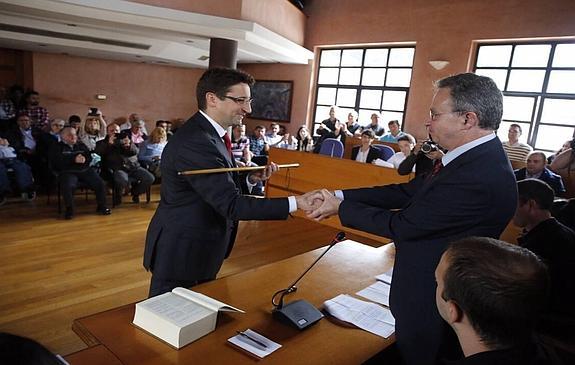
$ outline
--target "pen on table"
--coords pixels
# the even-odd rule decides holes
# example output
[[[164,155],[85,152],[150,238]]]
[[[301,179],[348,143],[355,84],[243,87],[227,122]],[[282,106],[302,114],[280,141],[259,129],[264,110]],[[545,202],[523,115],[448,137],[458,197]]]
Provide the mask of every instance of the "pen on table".
[[[243,337],[247,338],[260,346],[266,349],[267,349],[267,345],[264,343],[256,339],[242,331],[237,331],[237,335],[238,334]]]

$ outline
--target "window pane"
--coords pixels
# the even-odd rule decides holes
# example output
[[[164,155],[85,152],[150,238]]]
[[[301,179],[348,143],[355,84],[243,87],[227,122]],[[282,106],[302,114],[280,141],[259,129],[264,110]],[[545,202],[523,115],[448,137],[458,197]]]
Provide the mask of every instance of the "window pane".
[[[549,54],[551,47],[550,45],[517,45],[514,52],[512,64],[512,67],[546,67],[548,62]]]
[[[340,73],[340,77],[339,84],[342,85],[359,85],[361,74],[361,69],[359,68],[342,68]]]
[[[387,64],[388,49],[384,48],[382,49],[367,49],[365,55],[364,66],[386,66]]]
[[[363,71],[362,85],[369,86],[383,86],[385,81],[386,68],[365,68]]]
[[[363,52],[363,50],[359,49],[361,50],[343,50],[342,57],[341,66],[361,66],[362,62]]]
[[[553,67],[575,67],[575,44],[560,44],[556,46],[553,62]]]
[[[542,90],[543,81],[545,74],[545,70],[511,70],[509,80],[507,91],[541,92]]]
[[[541,122],[545,123],[562,124],[575,125],[575,100],[561,99],[550,99],[548,98],[544,100],[542,115],[541,118]]]
[[[507,74],[507,70],[487,69],[476,69],[475,73],[478,75],[485,76],[492,78],[500,90],[505,90],[505,83]]]
[[[361,90],[360,108],[365,108],[380,109],[381,102],[382,92],[381,90]]]
[[[533,110],[534,104],[534,97],[523,97],[503,96],[503,119],[507,120],[518,121],[530,121],[532,117]]]
[[[379,114],[380,112],[377,110],[370,110],[360,109],[359,113],[358,123],[363,126],[369,125],[371,122],[371,116],[374,112]],[[380,119],[380,123],[381,125],[381,121]]]
[[[410,85],[411,73],[411,69],[407,68],[401,69],[388,69],[387,75],[388,74],[386,82],[386,86],[409,87]]]
[[[382,109],[393,110],[403,111],[405,106],[405,102],[406,92],[402,91],[398,91],[386,90],[383,95]]]
[[[573,127],[564,127],[544,125],[540,125],[538,130],[536,143],[535,144],[535,149],[539,149],[556,151],[560,148],[563,143],[573,135],[574,129]]]
[[[339,65],[341,50],[323,50],[321,53],[321,57],[320,66],[324,67],[327,66],[339,66]]]
[[[315,119],[314,123],[320,123],[324,120],[329,118],[329,116],[330,106],[317,106],[316,109]]]
[[[337,68],[320,68],[318,80],[318,84],[337,84],[338,78],[339,69]]]
[[[498,130],[497,134],[501,141],[509,141],[508,134],[509,128],[511,124],[518,124],[521,126],[522,132],[521,136],[519,137],[519,141],[523,143],[527,143],[527,138],[528,138],[531,127],[530,123],[518,123],[515,121],[502,121]]]
[[[388,128],[389,129],[387,125],[389,121],[394,120],[398,120],[401,125],[402,123],[403,113],[399,112],[395,112],[383,111],[382,114],[383,114],[380,123],[388,132]]]
[[[394,48],[396,49],[391,49],[390,53],[389,62],[389,66],[404,66],[411,67],[413,64],[414,52],[414,48]]]
[[[508,67],[510,58],[512,47],[511,45],[495,45],[493,46],[481,46],[479,49],[477,63],[476,67]]]
[[[357,91],[356,89],[340,89],[342,88],[338,89],[336,105],[340,106],[344,106],[353,107],[355,106]]]
[[[334,88],[329,88],[322,87],[318,88],[317,100],[317,104],[332,105],[336,104],[335,103],[336,91],[338,89]]]
[[[551,71],[548,85],[547,92],[554,93],[575,93],[575,71],[559,70],[554,70],[556,71]]]

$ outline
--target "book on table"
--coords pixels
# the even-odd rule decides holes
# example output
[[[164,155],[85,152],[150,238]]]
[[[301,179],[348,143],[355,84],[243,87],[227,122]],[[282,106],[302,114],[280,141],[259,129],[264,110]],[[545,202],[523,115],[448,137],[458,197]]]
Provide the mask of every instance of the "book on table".
[[[170,345],[178,349],[194,341],[215,330],[218,312],[223,311],[244,313],[244,311],[221,302],[202,294],[184,288],[178,287],[169,292],[145,300],[136,304],[133,324]]]

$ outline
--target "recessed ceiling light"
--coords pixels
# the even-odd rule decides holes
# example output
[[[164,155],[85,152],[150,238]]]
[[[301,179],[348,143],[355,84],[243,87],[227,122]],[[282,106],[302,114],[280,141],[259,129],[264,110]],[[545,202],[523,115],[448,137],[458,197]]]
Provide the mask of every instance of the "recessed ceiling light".
[[[194,41],[192,40],[187,40],[184,42],[189,43],[194,43]]]
[[[49,45],[43,44],[38,44],[39,47],[46,47]]]
[[[65,25],[72,27],[76,27],[77,25],[72,23],[68,23]]]
[[[206,56],[204,55],[197,58],[197,59],[201,61],[205,61],[209,59],[209,56]]]
[[[141,55],[137,55],[134,57],[138,58],[142,58],[142,56]]]

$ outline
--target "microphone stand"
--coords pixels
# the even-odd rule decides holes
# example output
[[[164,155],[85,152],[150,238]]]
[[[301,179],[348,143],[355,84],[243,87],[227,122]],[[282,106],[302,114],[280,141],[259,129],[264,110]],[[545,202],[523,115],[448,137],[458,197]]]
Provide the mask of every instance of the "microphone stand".
[[[333,246],[341,241],[345,240],[345,233],[339,232],[332,241],[329,246],[303,273],[290,285],[286,288],[278,291],[272,296],[272,303],[274,307],[272,314],[276,319],[302,330],[310,326],[323,318],[323,314],[307,301],[303,300],[297,300],[284,305],[284,296],[297,290],[296,284],[300,281]],[[277,303],[275,299],[279,294],[280,296]]]

